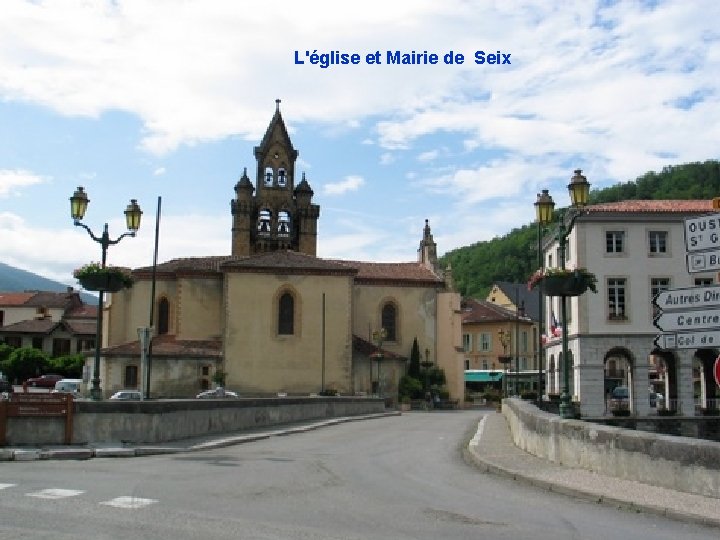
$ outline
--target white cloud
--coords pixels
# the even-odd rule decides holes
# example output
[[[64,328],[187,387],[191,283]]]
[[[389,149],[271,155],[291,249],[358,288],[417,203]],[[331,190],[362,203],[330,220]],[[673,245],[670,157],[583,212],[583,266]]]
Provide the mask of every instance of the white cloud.
[[[4,170],[0,169],[0,197],[6,197],[13,193],[17,193],[21,188],[45,182],[44,178],[31,172],[23,170]]]
[[[439,150],[434,150],[430,151],[424,152],[420,154],[417,156],[418,161],[424,162],[431,161],[437,158],[439,154]]]
[[[366,183],[362,177],[355,175],[350,175],[340,182],[327,184],[323,185],[323,193],[326,195],[342,195],[346,193],[356,191]]]
[[[158,167],[153,171],[153,175],[156,176],[160,176],[165,174],[166,172],[166,168],[164,167]]]

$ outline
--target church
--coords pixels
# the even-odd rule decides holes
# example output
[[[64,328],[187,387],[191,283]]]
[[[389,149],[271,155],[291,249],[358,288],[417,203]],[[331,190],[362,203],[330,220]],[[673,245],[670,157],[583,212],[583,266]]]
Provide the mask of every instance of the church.
[[[319,205],[312,201],[314,193],[304,173],[298,178],[296,170],[297,151],[293,146],[281,114],[278,99],[274,114],[260,144],[254,148],[254,183],[246,169],[235,186],[230,208],[232,222],[230,255],[180,258],[133,270],[134,286],[109,295],[104,308],[104,328],[100,367],[101,384],[105,397],[118,390],[141,387],[142,371],[138,329],[153,320],[149,368],[150,397],[190,397],[219,383],[243,396],[305,395],[331,391],[344,395],[377,395],[396,400],[399,378],[405,373],[414,340],[418,342],[422,360],[444,369],[450,398],[463,401],[464,387],[460,296],[453,288],[450,272],[439,269],[436,246],[427,220],[419,234],[421,238],[415,262],[389,263],[325,259],[317,257]]]

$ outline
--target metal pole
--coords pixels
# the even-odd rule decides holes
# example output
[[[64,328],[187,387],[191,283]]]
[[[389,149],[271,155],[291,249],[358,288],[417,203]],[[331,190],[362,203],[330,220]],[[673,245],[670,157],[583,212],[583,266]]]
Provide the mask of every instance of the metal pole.
[[[325,391],[325,361],[326,333],[326,296],[324,292],[322,295],[322,327],[321,360],[321,393]]]
[[[98,294],[98,308],[96,328],[96,335],[95,352],[93,372],[92,385],[90,393],[92,400],[98,401],[102,399],[102,390],[100,386],[100,352],[102,344],[103,309],[104,297],[104,291],[100,290]],[[107,251],[109,244],[108,224],[104,224],[104,231],[99,243],[101,244],[102,251],[101,262],[101,268],[106,268]]]
[[[543,335],[544,319],[544,311],[545,307],[544,303],[543,284],[541,279],[538,287],[539,305],[539,316],[537,360],[537,402],[540,403],[542,399],[543,377],[544,353]],[[538,233],[537,231],[539,268],[544,271],[544,255],[542,249],[542,225],[538,221]]]
[[[155,237],[153,263],[151,282],[150,309],[149,320],[149,327],[153,329],[156,286],[156,277],[159,241],[159,232],[161,208],[161,197],[158,196],[156,219]],[[147,372],[141,388],[146,399],[150,398],[151,375],[152,369],[152,332],[149,335],[149,341],[147,345]]]
[[[563,367],[563,387],[560,399],[561,402],[559,410],[561,418],[573,418],[573,413],[570,399],[569,388],[569,370],[568,347],[567,324],[567,318],[566,295],[560,296],[561,308],[562,347]],[[565,269],[566,245],[567,236],[572,228],[566,230],[563,215],[558,233],[561,269]]]

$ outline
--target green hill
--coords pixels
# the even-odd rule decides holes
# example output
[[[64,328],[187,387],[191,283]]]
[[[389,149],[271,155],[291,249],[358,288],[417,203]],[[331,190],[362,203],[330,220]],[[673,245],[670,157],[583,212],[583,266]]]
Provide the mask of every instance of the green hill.
[[[537,225],[533,222],[511,231],[506,235],[450,251],[441,257],[441,265],[451,264],[455,283],[462,296],[485,298],[493,282],[498,281],[525,282],[537,266]],[[666,167],[660,172],[649,172],[634,180],[597,190],[591,190],[590,204],[635,199],[710,199],[720,195],[720,161],[710,160],[703,163],[692,163]]]
[[[36,274],[1,263],[0,264],[0,291],[7,292],[40,291],[59,292],[63,292],[67,290],[67,285],[43,277]],[[82,292],[81,297],[85,303],[96,304],[98,299],[93,295]]]

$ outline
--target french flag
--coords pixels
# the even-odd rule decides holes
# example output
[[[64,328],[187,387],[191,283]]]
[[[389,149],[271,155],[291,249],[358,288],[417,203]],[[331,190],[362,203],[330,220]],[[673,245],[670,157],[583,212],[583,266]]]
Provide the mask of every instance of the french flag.
[[[559,337],[562,333],[562,329],[560,328],[559,327],[558,322],[555,316],[554,312],[551,312],[550,331],[551,335],[555,337]]]

